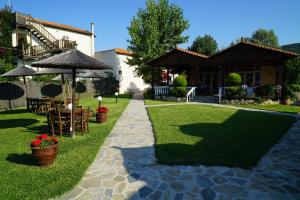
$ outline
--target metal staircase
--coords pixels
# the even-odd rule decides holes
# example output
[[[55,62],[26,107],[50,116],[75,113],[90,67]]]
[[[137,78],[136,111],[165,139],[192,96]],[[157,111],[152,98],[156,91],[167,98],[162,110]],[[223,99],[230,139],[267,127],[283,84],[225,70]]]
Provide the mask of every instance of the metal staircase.
[[[71,41],[63,39],[58,40],[48,31],[47,31],[42,23],[34,18],[30,15],[28,15],[20,13],[16,13],[16,23],[18,27],[22,27],[25,28],[30,31],[30,33],[40,40],[42,44],[41,45],[37,45],[25,47],[23,45],[22,50],[22,54],[24,57],[31,58],[38,58],[45,57],[46,54],[51,54],[54,52],[63,51],[71,49],[75,47],[76,45],[76,41]]]

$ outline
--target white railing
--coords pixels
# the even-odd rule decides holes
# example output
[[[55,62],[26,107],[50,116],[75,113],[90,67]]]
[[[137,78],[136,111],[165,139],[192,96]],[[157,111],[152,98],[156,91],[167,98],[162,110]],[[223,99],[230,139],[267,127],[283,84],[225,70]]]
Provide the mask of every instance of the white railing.
[[[187,89],[190,88],[188,92],[187,91],[186,100],[188,103],[190,99],[191,101],[195,96],[196,95],[195,92],[196,87],[187,87]]]
[[[169,94],[169,86],[154,86],[155,97],[156,96],[164,95],[168,96]]]

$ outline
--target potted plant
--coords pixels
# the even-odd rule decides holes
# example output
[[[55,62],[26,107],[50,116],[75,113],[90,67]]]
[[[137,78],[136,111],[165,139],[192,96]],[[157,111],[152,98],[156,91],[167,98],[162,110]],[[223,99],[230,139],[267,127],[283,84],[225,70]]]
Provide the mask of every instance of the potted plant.
[[[294,93],[292,89],[289,85],[286,85],[282,87],[282,97],[280,102],[282,103],[280,104],[286,105],[290,105],[291,103],[291,97],[292,99],[294,97]]]
[[[108,108],[103,106],[99,106],[96,111],[97,112],[96,115],[96,122],[101,123],[103,123],[107,121],[107,113],[109,110]]]
[[[49,136],[46,134],[41,134],[40,136],[36,136],[36,139],[31,142],[31,148],[33,157],[36,159],[38,165],[42,167],[46,167],[52,164],[54,161],[57,155],[58,149],[58,144],[57,146],[58,140],[57,138],[53,136]]]

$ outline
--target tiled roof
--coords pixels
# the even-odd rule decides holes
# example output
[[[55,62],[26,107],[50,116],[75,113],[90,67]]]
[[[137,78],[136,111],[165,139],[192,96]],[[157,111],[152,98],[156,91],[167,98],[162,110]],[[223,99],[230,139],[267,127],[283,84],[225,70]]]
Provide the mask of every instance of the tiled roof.
[[[115,52],[118,54],[126,55],[130,56],[134,55],[132,54],[134,53],[127,50],[120,48],[115,48]]]
[[[196,56],[204,58],[208,58],[209,57],[203,54],[198,53],[184,49],[177,47],[176,48],[177,50],[190,54]]]
[[[45,26],[56,28],[60,29],[67,30],[74,32],[80,33],[88,35],[92,35],[93,34],[89,31],[74,27],[68,25],[60,24],[55,22],[51,22],[35,18],[35,20],[36,20]]]

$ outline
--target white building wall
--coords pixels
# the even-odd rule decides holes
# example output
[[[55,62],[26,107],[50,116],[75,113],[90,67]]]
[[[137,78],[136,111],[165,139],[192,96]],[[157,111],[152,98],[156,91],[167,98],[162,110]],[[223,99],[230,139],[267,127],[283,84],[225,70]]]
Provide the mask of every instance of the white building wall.
[[[67,35],[68,39],[68,40],[75,41],[76,41],[77,45],[77,49],[81,51],[87,55],[92,56],[93,56],[92,51],[92,49],[93,35],[88,35],[76,32],[60,29],[45,26],[46,30],[51,34],[57,39],[63,39],[64,35],[66,37]]]
[[[106,70],[106,72],[111,72],[112,72],[116,79],[119,80],[119,90],[120,94],[121,94],[132,91],[139,91],[149,87],[149,85],[144,82],[142,78],[136,77],[134,75],[134,66],[130,66],[126,63],[127,61],[128,56],[127,55],[117,54],[116,53],[114,49],[110,50],[97,52],[95,54],[96,59],[97,59],[106,64],[112,67],[112,70]],[[103,73],[105,72],[104,70],[100,72]]]

